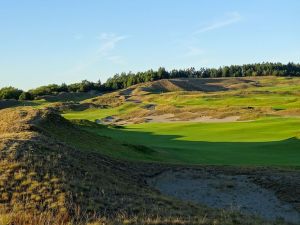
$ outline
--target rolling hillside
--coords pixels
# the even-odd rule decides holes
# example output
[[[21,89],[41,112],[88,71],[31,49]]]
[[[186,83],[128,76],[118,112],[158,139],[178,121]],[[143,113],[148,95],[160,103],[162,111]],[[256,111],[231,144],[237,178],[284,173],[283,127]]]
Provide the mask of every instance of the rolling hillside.
[[[136,85],[126,89],[83,100],[79,103],[58,101],[50,102],[43,100],[28,102],[28,107],[15,107],[0,110],[0,223],[9,224],[39,224],[41,220],[51,224],[78,224],[92,221],[96,224],[240,224],[247,220],[247,224],[285,224],[284,221],[262,222],[261,219],[231,211],[214,209],[164,196],[147,183],[148,179],[166,171],[186,170],[204,173],[222,173],[234,176],[241,174],[249,176],[256,184],[273,191],[278,198],[293,205],[299,212],[299,199],[294,197],[293,191],[299,184],[299,128],[300,78],[261,78],[198,79],[163,80]],[[256,166],[268,166],[266,169]]]
[[[83,110],[73,110],[65,111],[63,116],[68,119],[84,119],[101,124],[108,125],[108,127],[87,127],[86,129],[95,134],[112,138],[117,141],[121,140],[133,144],[145,146],[155,151],[150,157],[129,155],[129,158],[180,163],[231,165],[259,165],[282,166],[299,166],[300,109],[300,78],[259,77],[250,77],[252,78],[190,79],[163,80],[136,85],[126,89],[83,101],[81,104],[93,104],[93,107]]]
[[[114,216],[122,212],[129,215],[147,212],[151,215],[155,215],[159,213],[161,207],[172,215],[173,209],[176,214],[176,206],[169,208],[170,202],[164,198],[160,197],[147,187],[137,172],[125,162],[113,160],[91,151],[82,151],[72,148],[66,143],[61,141],[51,134],[51,128],[63,129],[77,134],[82,133],[61,117],[48,111],[44,111],[18,108],[18,110],[1,110],[0,127],[0,147],[1,151],[0,166],[0,191],[1,207],[16,211],[16,217],[20,217],[21,212],[37,212],[50,211],[58,215],[53,220],[61,219],[67,221],[75,215],[82,219],[87,214],[97,213],[101,216],[105,211],[105,216]]]
[[[87,119],[93,121],[103,119],[107,118],[109,123],[121,124],[151,122],[193,121],[205,122],[210,119],[220,119],[229,118],[230,121],[243,121],[272,116],[278,117],[295,116],[300,116],[300,112],[299,108],[300,102],[300,78],[252,77],[250,78],[182,79],[166,80],[161,80],[133,86],[124,90],[118,91],[83,101],[82,103],[86,103],[93,104],[93,107],[84,111],[67,111],[66,118],[75,119]],[[101,110],[97,109],[99,106]]]
[[[81,223],[92,218],[102,224],[209,224],[213,221],[218,221],[224,224],[232,224],[232,220],[239,221],[247,220],[251,224],[255,224],[258,220],[254,218],[242,216],[233,212],[228,212],[225,217],[218,211],[182,202],[162,196],[145,183],[145,176],[149,176],[159,170],[159,166],[150,170],[151,165],[135,164],[109,158],[103,155],[105,149],[111,151],[140,151],[139,147],[132,145],[123,145],[104,137],[96,136],[81,129],[75,124],[70,123],[55,113],[45,110],[35,110],[27,108],[1,110],[0,125],[0,172],[0,221],[6,224],[40,224],[44,223],[57,224],[67,224],[70,220],[74,224]],[[84,145],[89,139],[93,139],[90,146]],[[69,138],[67,134],[72,135],[73,139]],[[115,150],[110,146],[115,145]]]

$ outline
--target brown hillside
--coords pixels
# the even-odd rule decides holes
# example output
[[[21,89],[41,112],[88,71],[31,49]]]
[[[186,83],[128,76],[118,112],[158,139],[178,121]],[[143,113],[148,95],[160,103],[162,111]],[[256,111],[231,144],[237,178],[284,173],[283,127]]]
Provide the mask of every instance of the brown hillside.
[[[202,79],[196,78],[180,78],[176,79],[165,79],[147,83],[136,86],[145,91],[154,92],[161,92],[184,91],[194,91],[213,92],[231,90],[233,90],[242,88],[246,88],[258,85],[254,78],[200,78]]]
[[[29,213],[49,211],[53,212],[57,215],[62,215],[67,220],[77,215],[99,215],[109,217],[120,214],[125,215],[140,215],[146,213],[148,217],[160,215],[196,215],[202,213],[199,208],[183,203],[177,205],[163,197],[146,185],[139,172],[140,167],[136,167],[125,162],[110,159],[100,154],[75,149],[51,136],[47,129],[50,123],[52,128],[63,126],[67,129],[78,129],[56,113],[45,110],[34,110],[26,108],[0,110],[0,221],[1,219],[1,210],[5,209]]]

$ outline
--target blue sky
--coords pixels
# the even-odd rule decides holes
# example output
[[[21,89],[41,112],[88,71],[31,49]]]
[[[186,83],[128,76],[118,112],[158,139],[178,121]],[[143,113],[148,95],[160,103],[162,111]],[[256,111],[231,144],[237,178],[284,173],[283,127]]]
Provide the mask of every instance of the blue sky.
[[[115,73],[131,71],[135,72],[163,66],[168,69],[193,67],[197,69],[201,67],[217,67],[225,65],[250,63],[267,61],[276,62],[300,62],[300,0],[253,0],[249,1],[235,0],[96,0],[49,0],[41,1],[0,0],[0,86],[6,86],[10,85],[20,88],[26,89],[50,83],[71,83],[86,79],[94,81],[100,79],[104,81]]]

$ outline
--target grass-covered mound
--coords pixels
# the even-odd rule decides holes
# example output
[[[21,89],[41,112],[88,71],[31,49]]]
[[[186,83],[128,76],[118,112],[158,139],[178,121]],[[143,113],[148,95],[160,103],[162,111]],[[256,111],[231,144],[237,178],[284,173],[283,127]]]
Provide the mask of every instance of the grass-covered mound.
[[[250,217],[246,217],[232,212],[221,212],[170,199],[162,196],[147,185],[143,177],[146,171],[151,171],[152,166],[147,166],[110,159],[102,155],[100,141],[107,142],[103,148],[115,145],[115,152],[119,143],[104,137],[94,136],[72,124],[54,112],[43,110],[35,110],[28,108],[17,108],[0,110],[0,224],[22,224],[26,225],[47,224],[74,224],[94,218],[96,224],[235,224],[240,224],[243,220],[250,224],[258,224],[262,221]],[[146,154],[149,152],[140,151],[144,147],[131,145],[120,145],[120,151],[132,149],[140,154]],[[93,144],[89,146],[80,145],[80,138],[95,138],[97,143],[97,150]],[[71,134],[76,141],[70,139]]]
[[[0,111],[1,115],[0,121],[0,207],[20,212],[21,211],[30,213],[53,210],[57,216],[61,214],[66,219],[75,215],[93,213],[108,216],[112,216],[122,212],[126,215],[130,215],[149,212],[149,215],[155,215],[169,210],[168,215],[172,212],[179,213],[179,207],[173,206],[169,201],[162,198],[146,186],[144,181],[125,163],[109,159],[99,154],[86,151],[82,152],[69,146],[55,138],[47,130],[49,125],[71,130],[76,128],[57,114],[47,111],[17,108],[16,110],[9,109]],[[193,212],[193,207],[186,207],[189,211]]]

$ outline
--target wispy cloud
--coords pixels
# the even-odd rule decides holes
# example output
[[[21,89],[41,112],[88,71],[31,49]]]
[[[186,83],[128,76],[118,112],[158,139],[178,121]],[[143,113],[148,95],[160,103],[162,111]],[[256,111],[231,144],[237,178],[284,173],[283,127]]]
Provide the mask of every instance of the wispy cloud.
[[[204,47],[203,49],[203,43],[201,42],[201,38],[199,34],[222,28],[237,23],[241,21],[242,17],[239,12],[228,12],[230,13],[225,13],[222,19],[216,20],[206,24],[199,29],[189,34],[184,36],[180,39],[175,42],[176,46],[181,45],[183,50],[181,56],[184,57],[194,58],[198,60],[200,59],[206,62],[205,60],[204,60],[206,56],[206,51]]]
[[[114,64],[121,65],[121,66],[126,65],[126,61],[122,56],[117,54],[116,52],[117,48],[117,45],[122,41],[130,37],[126,35],[119,35],[112,33],[101,33],[100,35],[95,38],[94,36],[94,41],[95,39],[97,40],[97,44],[94,51],[90,53],[87,57],[80,62],[78,63],[72,68],[64,73],[65,74],[75,74],[86,70],[91,67],[100,62],[108,61]],[[76,36],[73,37],[76,39]]]
[[[207,32],[213,30],[219,29],[220,28],[225,27],[238,22],[242,19],[241,15],[237,12],[230,12],[225,14],[225,18],[224,18],[221,20],[216,21],[203,27],[195,32],[196,34],[198,33],[202,33]]]
[[[100,46],[97,52],[103,56],[110,54],[108,53],[115,49],[116,45],[123,40],[127,39],[129,36],[122,35],[118,35],[111,33],[112,34],[106,33],[102,33],[101,35],[96,38],[100,40]]]

